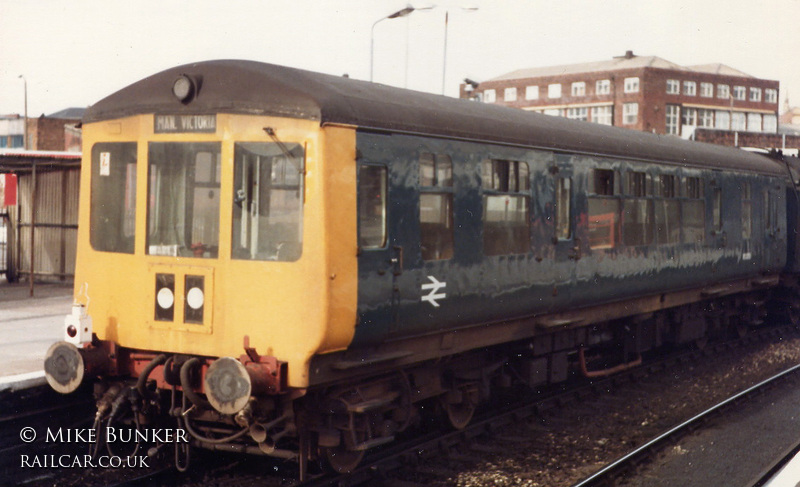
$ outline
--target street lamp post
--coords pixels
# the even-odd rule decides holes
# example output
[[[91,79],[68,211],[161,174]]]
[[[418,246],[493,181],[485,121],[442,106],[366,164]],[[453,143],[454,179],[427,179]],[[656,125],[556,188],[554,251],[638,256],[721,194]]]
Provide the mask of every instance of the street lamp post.
[[[28,128],[27,121],[28,115],[27,104],[28,100],[27,93],[27,81],[23,74],[18,76],[23,80],[24,84],[24,133],[23,146],[24,150],[28,150]]]
[[[442,86],[442,95],[445,95],[446,77],[447,53],[448,32],[449,16],[449,10],[445,10],[445,15],[444,38],[443,61]],[[460,9],[466,12],[473,12],[479,9],[476,7],[460,7]]]
[[[414,7],[409,4],[404,8],[385,17],[379,19],[373,23],[371,30],[370,59],[370,81],[373,82],[374,66],[374,36],[375,26],[379,23],[384,20],[405,17],[409,15],[416,10]]]

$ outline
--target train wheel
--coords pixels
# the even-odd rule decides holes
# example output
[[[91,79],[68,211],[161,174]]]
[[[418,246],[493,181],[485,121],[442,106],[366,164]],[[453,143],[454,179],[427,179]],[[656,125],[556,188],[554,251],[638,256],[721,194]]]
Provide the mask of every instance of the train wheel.
[[[321,448],[321,457],[325,462],[327,469],[337,473],[348,473],[353,471],[360,463],[365,455],[365,451],[356,451],[348,450],[343,444],[336,447],[325,447]]]
[[[472,419],[478,403],[478,391],[476,386],[457,389],[441,396],[441,401],[451,425],[456,429],[464,429]]]

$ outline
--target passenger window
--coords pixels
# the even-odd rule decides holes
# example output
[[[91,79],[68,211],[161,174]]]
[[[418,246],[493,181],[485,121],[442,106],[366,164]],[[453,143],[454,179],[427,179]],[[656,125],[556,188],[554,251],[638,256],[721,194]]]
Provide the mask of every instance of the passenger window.
[[[643,172],[628,172],[627,177],[627,197],[623,200],[622,219],[622,231],[623,243],[628,246],[649,245],[653,240],[653,209],[652,200],[647,198],[648,193],[647,188],[647,174]]]
[[[424,153],[420,157],[420,245],[422,259],[426,261],[451,259],[453,256],[454,245],[452,160],[448,155]]]
[[[675,244],[680,243],[681,228],[680,211],[680,206],[679,202],[676,198],[676,179],[674,175],[669,175],[663,174],[658,176],[656,187],[659,198],[654,199],[655,213],[655,235],[657,244]]]
[[[615,188],[616,174],[613,170],[599,169],[593,169],[593,193],[588,196],[588,220],[589,244],[591,249],[607,249],[614,248],[618,242],[620,202],[616,196],[617,192]]]
[[[483,220],[483,236],[484,254],[489,255],[526,254],[530,249],[529,211],[530,182],[527,162],[500,160],[485,160],[482,164]]]
[[[567,240],[571,238],[571,190],[571,178],[558,178],[556,188],[555,218],[556,238],[560,240]]]
[[[236,143],[234,149],[234,189],[232,255],[234,259],[280,261],[297,261],[302,253],[302,229],[304,148],[298,143],[259,143]]]
[[[713,192],[712,205],[713,223],[713,227],[714,231],[722,231],[722,192],[721,188],[714,188]]]
[[[387,169],[383,166],[373,166],[365,165],[360,167],[358,177],[358,213],[359,235],[359,247],[364,250],[384,248],[387,242]]]
[[[752,212],[751,189],[751,184],[748,182],[744,182],[741,187],[742,207],[742,240],[750,240],[752,233]]]
[[[703,199],[703,194],[700,177],[685,177],[683,197],[681,201],[681,214],[683,241],[685,243],[703,243],[705,239],[705,203]]]

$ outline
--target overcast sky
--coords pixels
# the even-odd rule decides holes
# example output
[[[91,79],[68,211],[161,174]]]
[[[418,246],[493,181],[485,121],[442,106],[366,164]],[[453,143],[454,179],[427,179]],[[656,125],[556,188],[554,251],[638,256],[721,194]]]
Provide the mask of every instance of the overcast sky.
[[[84,107],[141,78],[176,65],[211,59],[248,59],[370,80],[370,43],[374,38],[374,81],[441,94],[444,64],[445,12],[449,12],[445,93],[457,97],[459,83],[466,77],[480,81],[522,68],[606,60],[630,50],[639,55],[654,55],[682,65],[722,63],[761,78],[781,81],[780,107],[788,95],[791,105],[800,105],[800,27],[800,0],[455,0],[411,2],[414,7],[436,7],[413,12],[409,17],[376,21],[404,7],[409,2],[389,0],[132,0],[0,0],[0,114],[24,112],[23,74],[28,82],[28,116],[47,114],[69,107]]]

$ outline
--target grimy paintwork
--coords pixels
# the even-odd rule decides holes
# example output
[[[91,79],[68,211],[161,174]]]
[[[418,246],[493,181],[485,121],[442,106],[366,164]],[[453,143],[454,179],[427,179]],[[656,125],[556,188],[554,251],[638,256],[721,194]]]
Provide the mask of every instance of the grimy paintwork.
[[[561,311],[743,278],[781,270],[786,264],[786,205],[779,205],[781,225],[774,235],[764,232],[764,218],[754,218],[751,241],[742,240],[741,183],[749,181],[754,195],[786,184],[776,175],[702,169],[692,165],[668,165],[652,160],[627,160],[614,157],[591,156],[410,135],[360,132],[358,138],[359,164],[384,164],[389,170],[388,244],[384,249],[362,251],[359,257],[359,318],[354,347],[375,345],[382,341],[508,319]],[[704,186],[706,234],[703,244],[619,246],[612,249],[590,249],[587,232],[587,194],[591,170],[597,167],[619,171],[636,170],[650,175],[663,174],[700,177]],[[529,162],[532,196],[530,200],[531,239],[529,253],[515,255],[485,256],[482,248],[480,163],[486,158]],[[419,157],[422,152],[449,154],[452,158],[454,175],[455,253],[451,260],[422,261],[419,244]],[[571,208],[573,227],[570,239],[554,241],[553,209],[555,176],[571,175],[574,182]],[[429,292],[422,288],[430,276],[446,283],[446,296],[436,308],[422,298]],[[720,187],[725,198],[722,231],[712,231],[712,187]],[[752,215],[764,215],[763,198],[753,198]],[[396,272],[391,262],[402,248],[404,267]],[[580,258],[568,256],[577,245]]]

